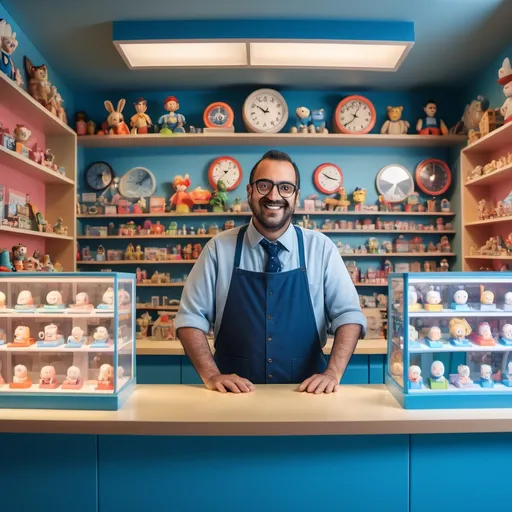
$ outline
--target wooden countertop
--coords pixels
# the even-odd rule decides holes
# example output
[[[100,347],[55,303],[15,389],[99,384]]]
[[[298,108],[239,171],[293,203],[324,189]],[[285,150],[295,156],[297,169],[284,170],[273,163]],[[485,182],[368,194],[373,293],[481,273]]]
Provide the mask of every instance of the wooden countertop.
[[[232,436],[251,435],[358,435],[441,433],[512,432],[512,409],[440,410],[405,411],[395,400],[383,385],[342,386],[337,394],[315,395],[297,392],[295,385],[258,385],[256,391],[248,394],[222,394],[210,391],[202,386],[174,385],[139,385],[120,411],[73,411],[4,409],[0,411],[0,432],[141,435],[228,435]]]
[[[157,341],[138,339],[136,341],[136,351],[137,355],[170,355],[174,356],[185,355],[184,349],[179,340],[173,341]],[[354,353],[363,355],[380,354],[387,354],[387,342],[383,339],[367,339],[359,341]],[[329,338],[324,349],[324,354],[330,354],[332,349],[333,338]]]

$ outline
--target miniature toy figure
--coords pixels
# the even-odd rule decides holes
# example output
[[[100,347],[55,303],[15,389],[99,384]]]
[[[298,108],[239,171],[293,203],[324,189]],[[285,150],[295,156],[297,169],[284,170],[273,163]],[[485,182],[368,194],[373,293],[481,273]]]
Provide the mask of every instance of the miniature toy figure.
[[[418,119],[416,126],[417,132],[421,135],[448,135],[448,130],[443,120],[436,117],[437,109],[436,101],[430,100],[424,105],[425,117]]]
[[[84,332],[82,328],[78,326],[74,326],[72,330],[70,336],[68,336],[66,344],[66,348],[81,348],[86,341],[86,337],[84,336]]]
[[[16,32],[12,32],[12,27],[5,20],[1,19],[0,22],[0,47],[1,53],[0,70],[21,87],[23,84],[23,80],[20,71],[16,68],[12,59],[12,56],[18,46],[18,42],[16,38]]]
[[[6,311],[2,311],[6,309],[6,296],[4,292],[0,291],[0,312],[4,312]]]
[[[50,83],[49,79],[47,66],[45,65],[34,66],[29,58],[25,55],[25,69],[29,78],[28,91],[31,96],[48,110],[56,115],[55,103],[57,91]]]
[[[465,338],[471,334],[472,330],[469,324],[465,319],[457,318],[452,318],[449,323],[449,329],[451,337],[450,340],[451,345],[456,346],[471,346],[471,343]]]
[[[139,261],[144,259],[144,254],[141,248],[141,245],[138,244],[136,247],[134,254],[135,260]]]
[[[441,259],[439,267],[441,272],[448,272],[449,270],[449,266],[448,261],[444,258],[442,259]]]
[[[67,236],[68,228],[63,223],[63,219],[62,217],[58,217],[57,221],[53,227],[54,227],[54,233],[62,235]]]
[[[85,292],[78,292],[75,298],[75,303],[69,306],[73,311],[73,313],[90,313],[94,310],[94,306],[89,302],[89,295]]]
[[[431,326],[425,338],[425,342],[428,347],[433,348],[443,348],[443,343],[441,340],[442,336],[440,328],[437,326]]]
[[[30,331],[29,327],[25,326],[18,326],[14,332],[14,338],[13,342],[8,344],[8,347],[28,347],[34,344],[34,339],[30,337]]]
[[[54,324],[50,324],[44,327],[44,331],[39,331],[39,339],[37,342],[37,347],[56,347],[61,345],[64,343],[64,339],[62,335],[58,333],[58,326]]]
[[[421,345],[418,341],[419,337],[419,333],[413,325],[409,324],[408,332],[409,340],[409,347],[412,348],[419,348],[422,346]]]
[[[9,384],[9,387],[13,389],[24,389],[32,387],[32,383],[28,376],[28,371],[25,365],[20,364],[15,366],[14,371],[13,382]]]
[[[428,291],[426,295],[426,299],[427,305],[426,303],[424,307],[426,311],[439,312],[443,310],[443,306],[441,303],[441,295],[439,287],[434,288],[434,286],[430,286]]]
[[[290,133],[308,133],[308,131],[313,134],[314,130],[314,126],[310,125],[311,119],[311,111],[306,107],[298,107],[295,112],[296,114],[296,125],[290,129]]]
[[[500,344],[507,346],[512,346],[512,324],[506,323],[502,326],[501,331],[501,335],[499,340]]]
[[[136,322],[140,329],[141,337],[143,339],[147,339],[148,330],[149,328],[149,324],[151,320],[151,315],[147,312],[146,312],[142,314],[140,318],[138,318]]]
[[[512,309],[512,292],[508,291],[510,292],[506,292],[504,296],[504,302],[503,309],[506,311],[511,311]]]
[[[78,136],[83,136],[87,134],[87,117],[85,112],[81,111],[80,112],[76,112],[75,117],[75,130]]]
[[[70,366],[67,371],[66,377],[62,385],[62,389],[81,389],[83,385],[83,381],[81,375],[80,369],[76,366]]]
[[[109,334],[105,326],[98,326],[96,330],[93,335],[94,340],[90,348],[109,348]]]
[[[409,389],[423,389],[423,379],[421,375],[421,368],[416,365],[410,365],[408,372],[408,385]]]
[[[3,377],[1,372],[2,370],[2,362],[0,359],[0,386],[5,384],[5,381]]]
[[[132,127],[131,134],[147,134],[149,129],[152,125],[152,121],[147,113],[147,101],[141,97],[134,104],[136,112],[131,118],[130,125]]]
[[[504,118],[505,123],[512,121],[512,69],[511,64],[509,58],[505,58],[501,67],[498,72],[498,83],[504,86],[503,93],[506,99],[502,106],[501,105],[500,111]]]
[[[227,189],[226,185],[222,179],[217,180],[217,188],[214,192],[210,201],[210,203],[213,207],[213,212],[222,212],[226,211],[227,207],[228,196],[226,191]]]
[[[185,116],[177,113],[180,106],[178,100],[175,96],[169,96],[164,103],[164,107],[169,113],[161,116],[158,122],[161,126],[160,133],[162,134],[181,133],[185,133],[184,125],[186,121]]]
[[[126,309],[130,307],[131,303],[131,298],[130,293],[126,290],[122,289],[118,289],[118,305],[120,309]]]
[[[11,264],[9,252],[8,250],[4,248],[0,248],[0,272],[10,272],[14,270],[14,268],[12,264]]]
[[[191,208],[193,208],[194,204],[192,200],[186,190],[191,184],[188,173],[183,177],[180,175],[176,176],[173,181],[173,186],[176,192],[169,200],[171,208],[176,210],[176,213],[189,213]]]
[[[450,376],[449,380],[451,384],[458,388],[466,387],[467,386],[472,386],[473,382],[470,377],[470,370],[469,366],[460,364],[457,369],[458,373]]]
[[[40,373],[39,388],[54,389],[58,388],[59,384],[56,378],[56,372],[54,366],[47,365],[42,368]]]
[[[36,310],[31,292],[28,290],[23,290],[18,294],[17,303],[15,306],[15,310],[21,312],[35,312]]]
[[[491,328],[488,322],[480,322],[478,328],[478,333],[474,332],[470,335],[471,342],[472,341],[478,345],[483,346],[492,346],[496,345],[495,341],[493,337]]]
[[[494,293],[483,285],[480,285],[480,310],[485,311],[491,311],[496,310],[496,305],[494,302]]]
[[[422,305],[418,302],[418,294],[414,286],[410,285],[409,284],[408,293],[408,307],[409,311],[418,311],[422,309]]]
[[[489,109],[489,102],[483,95],[478,95],[471,103],[466,105],[461,119],[455,126],[450,129],[450,134],[467,134],[472,130],[479,131],[479,125],[484,113]]]
[[[126,103],[126,100],[123,98],[118,101],[117,110],[114,110],[113,104],[108,100],[104,102],[105,107],[109,114],[107,119],[108,129],[108,134],[125,135],[129,135],[130,131],[128,127],[124,121],[124,117],[122,113]]]
[[[13,260],[14,267],[16,271],[23,271],[24,261],[27,253],[27,249],[25,245],[18,243],[12,248]]]
[[[357,187],[354,191],[353,194],[353,200],[356,205],[356,210],[358,206],[359,208],[361,208],[361,206],[365,204],[367,191],[365,190],[367,189]]]
[[[323,200],[323,204],[326,208],[326,210],[331,211],[347,211],[350,204],[350,200],[347,200],[347,196],[346,189],[341,185],[334,197],[329,197]]]
[[[17,124],[13,132],[15,139],[16,143],[16,148],[17,152],[22,153],[20,146],[24,146],[26,149],[26,144],[30,139],[33,133],[27,127],[23,125]],[[25,151],[29,152],[28,147]]]
[[[493,388],[494,386],[494,382],[492,378],[492,370],[491,366],[486,364],[482,364],[480,368],[480,378],[481,376],[479,383],[481,387],[486,388]]]
[[[100,367],[97,385],[96,389],[101,390],[113,390],[114,388],[113,377],[114,379],[114,368],[109,364],[102,364]]]
[[[2,328],[0,328],[0,346],[5,344],[7,340],[7,338],[5,330]]]
[[[65,313],[65,304],[63,304],[62,296],[60,292],[56,290],[52,290],[47,294],[46,299],[47,304],[37,310],[40,313],[56,313],[60,312]]]
[[[97,309],[106,310],[113,310],[114,306],[114,292],[112,287],[108,287],[106,291],[104,293],[102,297],[102,303],[97,306]]]
[[[386,120],[381,129],[381,134],[400,135],[406,134],[410,126],[409,122],[401,119],[402,114],[403,110],[403,106],[392,107],[391,105],[387,107],[388,120]]]
[[[429,380],[431,389],[448,389],[448,382],[444,375],[445,369],[444,364],[440,361],[437,360],[432,363],[431,368],[431,377]]]
[[[467,304],[468,298],[468,294],[464,287],[459,287],[459,290],[456,291],[453,296],[453,301],[450,308],[459,311],[469,311],[471,308]]]

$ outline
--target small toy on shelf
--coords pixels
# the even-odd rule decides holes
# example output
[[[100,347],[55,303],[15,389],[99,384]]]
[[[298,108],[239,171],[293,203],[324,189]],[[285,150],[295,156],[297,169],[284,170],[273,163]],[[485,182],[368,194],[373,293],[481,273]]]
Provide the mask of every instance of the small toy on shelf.
[[[431,390],[432,389],[448,389],[448,382],[444,375],[445,369],[444,364],[440,361],[437,360],[432,362],[431,369],[431,376],[429,380]]]
[[[186,121],[185,116],[177,113],[180,107],[178,100],[175,96],[168,96],[164,103],[164,107],[168,112],[168,114],[161,115],[158,122],[161,126],[160,131],[161,134],[185,133],[184,125]]]
[[[296,125],[290,129],[290,133],[319,133],[324,134],[328,133],[326,126],[325,113],[324,109],[317,109],[311,110],[306,107],[298,107],[296,110]]]
[[[93,348],[109,348],[109,334],[105,326],[98,326],[96,330],[93,335],[94,340],[90,347]]]
[[[136,112],[131,118],[130,123],[131,128],[132,126],[131,134],[147,134],[152,125],[152,121],[150,117],[147,113],[147,101],[141,97],[134,103],[134,105]]]
[[[73,313],[90,313],[94,310],[94,306],[90,303],[88,294],[85,292],[80,292],[76,294],[76,295],[74,304],[70,304],[68,308],[72,309]]]
[[[5,381],[3,377],[1,372],[2,370],[2,362],[0,359],[0,386],[5,384]]]
[[[23,271],[24,261],[27,253],[27,249],[25,245],[19,243],[12,247],[13,263],[14,267],[17,272]]]
[[[489,102],[483,95],[478,95],[470,104],[466,104],[461,120],[457,122],[455,126],[450,129],[450,134],[458,135],[459,134],[469,134],[470,131],[474,131],[478,132],[479,128],[479,124],[485,111],[489,108]]]
[[[409,389],[423,389],[423,379],[421,375],[421,368],[416,365],[410,365],[408,372],[408,385]]]
[[[83,344],[84,344],[86,340],[83,329],[78,326],[72,327],[71,335],[67,337],[66,348],[81,348]]]
[[[359,211],[360,210],[362,209],[365,204],[367,191],[366,189],[358,187],[357,186],[353,193],[353,200],[355,204],[355,210]]]
[[[494,293],[489,289],[487,289],[484,285],[480,285],[480,311],[496,311],[496,305],[494,302]]]
[[[226,190],[227,190],[226,185],[222,179],[217,180],[217,188],[214,192],[210,201],[210,203],[213,207],[213,212],[225,212],[227,208],[227,204],[228,198]]]
[[[62,389],[72,389],[76,390],[81,389],[83,385],[83,381],[81,377],[81,373],[80,369],[76,366],[70,366],[67,371],[66,377],[62,385]]]
[[[418,295],[417,291],[414,286],[410,285],[408,289],[408,307],[409,311],[418,311],[423,309],[421,304],[418,301]]]
[[[28,371],[25,365],[20,364],[15,366],[14,371],[13,382],[9,384],[9,387],[13,389],[26,389],[31,387],[32,383],[28,376]]]
[[[453,295],[453,301],[450,308],[459,311],[468,311],[471,309],[467,304],[468,298],[468,294],[462,285]]]
[[[473,332],[470,336],[471,341],[476,344],[480,346],[495,346],[496,343],[493,337],[491,328],[488,322],[480,322],[478,328],[478,333]]]
[[[40,374],[39,385],[40,388],[51,389],[55,389],[59,387],[59,383],[56,378],[56,371],[54,367],[50,365],[42,367]]]
[[[481,387],[486,388],[493,388],[494,386],[494,382],[492,378],[492,370],[491,366],[486,364],[482,364],[480,368],[480,379],[479,383]]]
[[[113,377],[114,379],[114,368],[109,364],[102,364],[99,370],[99,374],[96,389],[101,390],[113,390],[114,388]]]
[[[27,145],[26,145],[32,136],[32,132],[28,128],[23,125],[17,124],[14,130],[14,134],[16,145],[16,152],[20,154],[26,158],[30,158],[30,150]]]
[[[17,311],[24,313],[30,312],[31,313],[35,312],[36,310],[31,292],[28,290],[23,290],[18,294],[17,303],[14,309]]]
[[[386,120],[381,129],[381,134],[400,135],[407,134],[408,129],[410,128],[410,122],[401,119],[403,110],[403,106],[391,107],[393,106],[388,106],[387,109],[388,120]]]
[[[418,341],[419,337],[419,333],[413,325],[409,324],[409,347],[412,348],[419,348],[422,346],[421,345]]]
[[[511,63],[509,58],[505,58],[501,67],[498,72],[498,83],[504,86],[503,93],[506,99],[502,106],[501,105],[500,111],[504,118],[505,123],[512,121],[512,70]]]
[[[68,228],[63,223],[63,219],[62,217],[58,217],[57,221],[53,227],[54,229],[54,233],[60,235],[67,236],[68,232]]]
[[[466,337],[471,334],[472,330],[469,324],[465,319],[457,318],[452,318],[449,323],[449,329],[451,337],[450,340],[451,345],[458,347],[472,346]]]
[[[504,298],[503,310],[508,311],[512,311],[512,291],[511,293],[510,291],[505,293]]]
[[[425,103],[424,107],[425,117],[417,120],[416,127],[417,132],[421,135],[448,135],[448,130],[443,120],[436,117],[437,111],[437,106],[436,101],[430,100]]]
[[[139,326],[140,332],[140,337],[143,339],[147,339],[148,332],[150,321],[151,323],[151,318],[150,314],[146,311],[141,316],[141,317],[136,320],[137,325]]]
[[[14,271],[14,268],[10,260],[9,252],[7,249],[3,248],[1,249],[0,250],[0,272],[10,272]]]
[[[34,339],[30,337],[30,331],[29,327],[20,325],[21,326],[17,326],[14,332],[14,338],[13,342],[8,344],[7,347],[17,348],[21,347],[26,348],[24,347],[29,347],[34,344]]]
[[[64,338],[58,331],[58,326],[54,324],[50,324],[44,327],[44,331],[39,331],[39,339],[37,342],[37,347],[56,347],[61,345],[65,342]]]
[[[75,130],[78,136],[83,136],[87,134],[87,117],[85,112],[81,111],[80,112],[76,112],[75,117]]]
[[[474,383],[470,377],[470,370],[469,366],[461,364],[457,369],[458,373],[449,376],[449,382],[453,385],[458,388],[467,387],[465,386],[470,386]]]
[[[346,187],[340,186],[334,197],[329,197],[323,200],[323,204],[326,208],[326,210],[331,211],[348,211],[348,207],[350,206],[350,202],[347,198]]]
[[[0,48],[1,52],[0,71],[7,75],[10,79],[15,81],[20,88],[23,84],[23,80],[20,71],[16,68],[12,59],[12,56],[18,46],[18,42],[16,38],[16,32],[13,32],[11,25],[6,22],[6,20],[0,19]]]
[[[113,106],[113,105],[108,99],[104,103],[106,109],[109,113],[107,120],[108,128],[108,134],[125,135],[129,135],[130,131],[127,125],[124,121],[124,117],[122,113],[126,103],[126,99],[121,98],[118,103],[116,111]]]
[[[104,293],[102,297],[102,303],[97,306],[97,309],[106,310],[113,310],[114,308],[114,292],[112,287],[108,287],[106,291]]]
[[[435,312],[439,312],[443,310],[443,306],[441,302],[441,295],[439,287],[430,286],[428,291],[426,295],[426,303],[424,307],[425,311]]]
[[[430,348],[443,348],[443,342],[441,341],[442,335],[439,326],[431,326],[425,338],[425,344]]]
[[[46,304],[42,308],[38,308],[37,313],[64,313],[66,306],[63,302],[62,296],[60,292],[56,290],[53,290],[47,293],[46,300]]]
[[[169,201],[170,203],[171,209],[175,209],[177,213],[189,213],[192,207],[193,209],[194,203],[190,196],[186,191],[188,187],[190,187],[191,182],[188,173],[183,178],[180,174],[173,179],[173,186],[176,192],[171,197]]]

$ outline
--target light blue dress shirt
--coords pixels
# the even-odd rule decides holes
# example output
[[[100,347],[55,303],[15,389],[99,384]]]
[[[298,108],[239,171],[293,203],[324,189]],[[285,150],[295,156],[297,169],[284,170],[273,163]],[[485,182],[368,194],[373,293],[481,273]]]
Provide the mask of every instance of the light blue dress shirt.
[[[305,256],[310,291],[320,342],[324,346],[328,333],[333,335],[338,327],[345,324],[359,324],[366,330],[366,319],[361,310],[357,292],[336,246],[328,237],[321,233],[311,230],[299,228],[303,231]],[[213,324],[215,338],[219,331],[229,290],[233,268],[237,236],[240,228],[235,228],[220,233],[208,242],[187,278],[175,322],[176,328],[185,327],[195,327],[207,333]],[[259,244],[263,237],[257,230],[251,220],[244,238],[240,265],[241,269],[263,273],[268,256]],[[279,254],[283,272],[299,268],[298,240],[294,227],[291,223],[285,233],[278,240],[285,247]],[[243,343],[243,333],[240,333],[240,342]]]

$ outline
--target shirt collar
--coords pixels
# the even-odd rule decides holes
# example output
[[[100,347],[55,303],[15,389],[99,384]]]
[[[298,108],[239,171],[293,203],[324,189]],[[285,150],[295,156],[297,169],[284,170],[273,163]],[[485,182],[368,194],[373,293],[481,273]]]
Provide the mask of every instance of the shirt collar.
[[[281,236],[278,240],[288,252],[292,251],[295,233],[294,227],[291,222],[287,229]],[[255,227],[252,218],[247,229],[247,234],[248,238],[251,248],[255,248],[260,242],[264,237]]]

